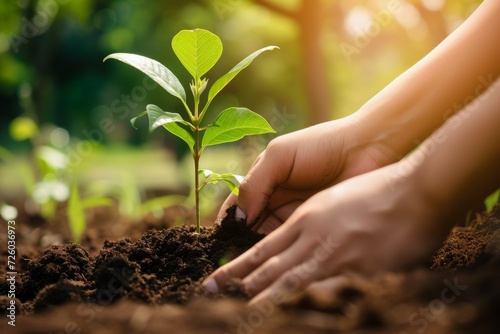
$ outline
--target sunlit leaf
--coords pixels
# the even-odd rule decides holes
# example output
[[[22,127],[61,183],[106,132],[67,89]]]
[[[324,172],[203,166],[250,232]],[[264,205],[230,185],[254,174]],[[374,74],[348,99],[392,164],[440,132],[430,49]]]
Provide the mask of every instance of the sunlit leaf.
[[[213,173],[214,175],[214,172],[210,170],[206,169],[199,169],[198,172],[198,174],[202,174],[207,180]]]
[[[246,108],[237,108],[233,107],[225,110],[220,114],[212,125],[205,132],[202,142],[202,148],[207,146],[236,141],[246,136],[267,133],[274,133],[274,130],[263,117],[253,112]]]
[[[221,40],[218,36],[206,30],[200,29],[193,30],[183,30],[173,37],[172,47],[175,53],[183,65],[193,77],[197,81],[213,67],[219,59],[222,53],[223,47]]]
[[[492,210],[494,206],[498,203],[500,203],[500,189],[499,189],[493,193],[486,198],[485,201],[485,205],[486,211],[488,211]]]
[[[182,117],[179,113],[172,113],[164,111],[156,105],[149,104],[146,108],[146,114],[148,115],[149,123],[149,131],[151,132],[155,130],[155,129],[168,123],[174,122],[178,122],[187,125],[189,125]]]
[[[149,122],[149,130],[150,132],[154,131],[158,127],[162,126],[168,131],[174,135],[178,137],[188,144],[189,147],[192,151],[195,142],[194,140],[193,133],[184,127],[178,124],[179,123],[189,127],[190,124],[183,119],[179,114],[175,113],[166,112],[162,110],[162,109],[155,105],[150,104],[146,106],[146,111],[141,113],[136,117],[131,120],[131,124],[135,127],[135,121],[142,116],[147,115]]]
[[[37,158],[47,165],[50,169],[52,171],[62,170],[66,168],[68,164],[68,156],[62,152],[50,146],[45,146],[45,145],[36,148],[34,153]]]
[[[252,61],[263,52],[279,48],[276,46],[269,46],[256,51],[241,61],[226,74],[224,75],[215,82],[210,89],[208,96],[208,100],[207,104],[209,104],[213,99],[232,79],[239,73],[244,69],[249,66]]]
[[[103,206],[112,206],[114,202],[111,198],[105,197],[90,197],[83,200],[81,200],[82,209],[83,208],[91,208]]]
[[[107,56],[103,61],[110,59],[116,59],[132,66],[143,72],[156,82],[169,93],[185,102],[186,100],[185,90],[176,76],[166,67],[160,63],[150,58],[138,55],[126,53],[115,53]]]
[[[221,177],[226,179],[230,179],[234,178],[240,185],[244,178],[244,176],[239,175],[231,173],[223,173],[225,174],[221,174]]]
[[[207,184],[215,184],[219,182],[224,182],[228,187],[235,195],[239,195],[239,191],[237,183],[240,184],[244,177],[230,173],[221,174],[213,172],[207,169],[200,169],[197,174],[203,174],[205,180],[202,184],[200,188],[201,189]]]

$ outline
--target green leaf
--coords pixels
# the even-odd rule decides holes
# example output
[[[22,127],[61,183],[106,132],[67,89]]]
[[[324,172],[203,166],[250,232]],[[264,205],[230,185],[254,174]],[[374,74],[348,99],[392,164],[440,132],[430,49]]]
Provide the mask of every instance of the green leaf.
[[[83,200],[81,200],[82,209],[83,208],[91,208],[103,206],[112,206],[113,204],[113,200],[107,197],[90,197]]]
[[[222,179],[222,180],[228,187],[231,191],[232,192],[237,196],[239,195],[239,190],[237,185],[230,180],[226,179]]]
[[[486,198],[484,202],[486,210],[487,211],[491,211],[494,207],[496,204],[500,202],[500,189],[498,189],[498,190],[491,194]]]
[[[183,30],[173,37],[172,46],[174,52],[182,64],[195,79],[195,83],[214,66],[221,56],[223,48],[222,42],[218,36],[206,30],[200,29],[196,29],[194,30]]]
[[[116,59],[132,66],[143,72],[165,89],[170,94],[180,99],[185,103],[186,99],[185,90],[176,76],[166,67],[160,63],[150,58],[138,55],[125,53],[115,53],[107,56],[103,61],[110,59]]]
[[[207,106],[211,102],[216,95],[240,72],[247,67],[248,67],[253,60],[262,53],[266,51],[273,50],[279,48],[276,46],[269,46],[256,51],[248,56],[240,62],[227,73],[217,80],[212,86],[209,92]]]
[[[150,132],[154,131],[158,127],[162,126],[168,131],[174,135],[178,137],[188,144],[191,151],[193,150],[194,145],[195,141],[192,132],[178,124],[179,123],[190,127],[190,123],[184,120],[179,114],[175,113],[166,112],[162,110],[162,109],[155,105],[150,104],[146,106],[146,111],[141,113],[136,117],[131,120],[131,124],[135,127],[135,121],[142,116],[147,115],[149,120],[149,130]]]
[[[67,209],[68,219],[73,238],[75,242],[79,242],[81,235],[84,231],[86,227],[86,221],[83,207],[78,190],[78,187],[75,181],[72,186],[68,204]]]
[[[183,127],[177,123],[168,123],[162,126],[168,131],[184,141],[189,147],[192,152],[193,152],[193,148],[195,143],[194,137],[192,132]]]
[[[267,133],[274,133],[274,130],[263,117],[253,112],[246,108],[240,108],[232,107],[221,112],[213,124],[205,132],[202,142],[202,148],[207,146],[236,141],[246,136]]]
[[[239,184],[243,181],[244,177],[240,175],[238,175],[231,173],[225,173],[220,175],[222,180],[235,195],[238,196],[239,194]],[[237,186],[235,182],[233,181],[236,180],[238,184]]]
[[[233,193],[238,196],[239,192],[238,186],[236,183],[240,184],[243,179],[243,176],[237,175],[230,173],[219,174],[206,169],[200,169],[197,174],[203,174],[205,178],[205,182],[201,185],[200,190],[207,184],[215,184],[219,182],[224,182]]]
[[[207,180],[212,174],[213,176],[214,172],[210,170],[206,169],[199,169],[198,172],[198,174],[202,174]]]
[[[149,123],[149,131],[151,132],[155,130],[155,129],[168,123],[174,122],[178,122],[189,126],[189,123],[184,120],[180,114],[176,113],[172,113],[164,111],[156,105],[150,104],[146,106],[146,114],[148,115]]]
[[[146,115],[147,114],[145,110],[144,112],[142,112],[137,116],[131,119],[130,122],[133,128],[136,129],[138,128],[135,126],[135,122],[140,118]]]
[[[244,176],[239,175],[231,173],[223,173],[225,174],[221,174],[221,177],[225,179],[232,179],[234,178],[240,185],[244,178]]]

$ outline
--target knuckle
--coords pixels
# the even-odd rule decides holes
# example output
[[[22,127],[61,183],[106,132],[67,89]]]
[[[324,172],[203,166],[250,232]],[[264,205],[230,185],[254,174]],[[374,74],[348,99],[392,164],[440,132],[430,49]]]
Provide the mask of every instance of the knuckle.
[[[265,151],[267,154],[265,155],[273,156],[273,153],[281,152],[287,144],[288,142],[285,137],[287,136],[281,136],[276,138],[275,138],[270,141]]]
[[[225,282],[231,279],[231,274],[230,269],[225,266],[223,266],[217,270],[214,276],[214,277],[218,283]]]
[[[263,284],[267,283],[273,280],[275,269],[274,264],[277,262],[271,258],[265,265],[261,266],[258,270],[255,275],[255,282],[260,285]]]
[[[270,284],[275,281],[278,275],[279,270],[278,266],[280,262],[277,257],[272,257],[256,270],[249,278],[245,285],[249,293],[253,295],[257,293]]]
[[[297,291],[303,285],[302,282],[302,278],[295,271],[291,270],[282,275],[282,276],[279,280],[280,291],[281,290],[290,293]]]
[[[252,248],[252,252],[249,258],[250,265],[257,266],[264,262],[266,253],[267,247],[266,243],[258,243]]]

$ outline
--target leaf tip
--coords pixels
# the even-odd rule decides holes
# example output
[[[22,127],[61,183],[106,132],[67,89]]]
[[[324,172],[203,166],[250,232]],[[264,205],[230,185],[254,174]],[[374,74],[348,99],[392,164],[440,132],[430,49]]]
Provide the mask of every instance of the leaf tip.
[[[109,59],[113,58],[114,54],[111,54],[107,56],[103,59],[103,63],[104,62]]]

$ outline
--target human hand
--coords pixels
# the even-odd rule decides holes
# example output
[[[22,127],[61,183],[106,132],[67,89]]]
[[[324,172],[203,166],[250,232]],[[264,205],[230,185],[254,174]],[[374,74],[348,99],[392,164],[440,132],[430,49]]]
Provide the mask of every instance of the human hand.
[[[301,204],[317,192],[349,178],[381,167],[391,162],[383,148],[374,143],[370,143],[369,138],[364,138],[354,117],[348,117],[343,119],[324,123],[279,137],[272,141],[256,160],[241,185],[238,197],[231,195],[226,199],[219,212],[218,221],[222,219],[228,207],[236,204],[239,209],[238,218],[245,218],[259,232],[268,234],[284,222],[295,210]]]
[[[286,222],[240,257],[215,271],[203,284],[208,291],[216,291],[232,278],[241,278],[246,289],[253,296],[252,303],[269,300],[279,304],[292,294],[300,292],[313,282],[351,272],[370,278],[380,272],[403,270],[423,262],[437,249],[449,230],[449,224],[441,214],[440,206],[430,201],[426,193],[420,189],[418,177],[399,178],[398,163],[355,177],[318,193],[299,206]]]

